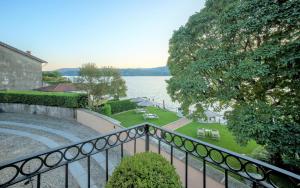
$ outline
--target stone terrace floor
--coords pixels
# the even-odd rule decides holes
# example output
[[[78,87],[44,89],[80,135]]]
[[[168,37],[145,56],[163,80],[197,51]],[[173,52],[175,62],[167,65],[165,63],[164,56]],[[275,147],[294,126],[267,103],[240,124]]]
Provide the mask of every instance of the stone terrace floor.
[[[26,155],[69,144],[90,138],[96,136],[100,136],[101,134],[94,130],[80,124],[74,121],[58,119],[46,116],[11,113],[0,113],[0,162],[2,162]],[[105,153],[99,153],[92,156],[91,161],[92,187],[103,187],[105,180]],[[87,163],[86,159],[79,160],[81,161],[71,163],[69,173],[70,174],[69,181],[70,179],[69,187],[86,187],[87,183],[86,165]],[[42,183],[43,187],[64,187],[64,167],[61,167],[48,172],[42,175]],[[109,150],[109,159],[110,175],[113,169],[120,161],[120,148],[114,148]],[[31,181],[33,182],[26,185],[22,182],[15,185],[14,187],[28,188],[34,186],[36,180]],[[34,169],[34,164],[31,164],[33,167]],[[28,167],[30,171],[30,165]]]

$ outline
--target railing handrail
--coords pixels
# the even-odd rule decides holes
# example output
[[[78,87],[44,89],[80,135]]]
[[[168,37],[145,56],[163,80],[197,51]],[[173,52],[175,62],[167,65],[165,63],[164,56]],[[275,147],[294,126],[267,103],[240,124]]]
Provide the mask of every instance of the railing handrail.
[[[206,146],[220,151],[234,156],[245,160],[261,166],[263,167],[267,167],[267,168],[281,173],[281,174],[289,176],[294,178],[300,180],[300,175],[294,173],[289,171],[273,165],[256,159],[243,155],[240,154],[229,150],[212,144],[198,140],[194,138],[177,132],[168,130],[168,129],[161,127],[158,126],[148,122],[146,123],[152,127],[156,127],[156,128],[175,135],[188,139],[192,141]]]
[[[75,161],[82,158],[89,157],[103,150],[107,150],[114,147],[121,145],[122,153],[123,157],[123,143],[134,140],[136,143],[136,139],[145,136],[145,150],[149,152],[149,137],[152,137],[160,141],[165,142],[171,146],[172,153],[171,154],[171,159],[173,156],[173,152],[172,147],[175,147],[186,153],[186,166],[188,162],[187,159],[187,154],[195,155],[198,145],[205,147],[207,153],[206,156],[197,156],[195,157],[201,158],[205,161],[212,162],[225,170],[225,176],[229,176],[227,170],[240,175],[244,172],[248,175],[243,175],[241,176],[255,183],[261,184],[269,177],[269,173],[278,173],[300,182],[300,175],[264,162],[234,152],[194,138],[164,128],[147,122],[133,126],[129,128],[119,129],[114,130],[100,136],[96,136],[90,139],[58,147],[33,154],[24,156],[13,160],[2,162],[0,164],[0,170],[9,166],[14,166],[17,171],[17,176],[13,178],[19,178],[8,183],[15,183],[27,178],[39,175],[45,171],[56,168],[59,166],[66,165],[71,162]],[[42,166],[36,171],[28,176],[24,176],[23,167],[23,165],[32,159],[36,159],[37,158],[41,158]],[[44,157],[56,152],[61,153],[61,158],[58,163],[51,167],[47,166],[48,169],[43,169],[43,165],[47,164],[46,159],[42,159]],[[263,170],[263,178],[260,180],[253,178],[246,169],[247,164],[251,164],[256,165]],[[241,166],[240,170],[235,171],[226,162],[228,155],[239,160]],[[212,150],[219,152],[222,157],[222,162],[216,164],[211,155]],[[74,148],[78,149],[76,156],[70,160],[66,158],[66,153],[70,148]],[[84,145],[90,143],[93,147],[90,153],[84,154],[83,149]],[[96,146],[97,142],[102,139],[105,140],[105,144],[103,148],[99,149]],[[186,141],[192,142],[193,150],[189,151],[185,145]],[[179,137],[182,142],[181,146],[178,146],[175,142],[175,136]],[[167,132],[172,137],[170,142],[166,139],[165,135]],[[116,136],[116,141],[112,144],[109,143],[112,136]],[[126,140],[120,139],[122,133],[126,133]],[[132,130],[136,131],[133,137],[130,136]],[[157,135],[157,130],[161,130],[161,134]],[[22,163],[21,167],[16,167],[18,163]],[[23,176],[18,177],[20,172]],[[0,187],[4,186],[7,184],[2,184]],[[80,154],[80,157],[76,157]],[[212,160],[214,161],[209,161],[208,159]],[[108,175],[106,175],[107,179]],[[160,151],[160,144],[159,149]]]
[[[138,124],[129,128],[123,129],[117,129],[110,131],[107,133],[103,135],[99,136],[94,136],[93,138],[82,141],[75,142],[70,144],[65,144],[67,145],[60,146],[43,151],[37,152],[33,154],[29,154],[15,159],[2,162],[0,162],[0,169],[2,166],[6,166],[8,165],[17,163],[27,159],[30,159],[37,156],[41,156],[55,151],[64,149],[75,146],[79,144],[84,143],[97,139],[99,139],[121,132],[145,126],[145,124]]]

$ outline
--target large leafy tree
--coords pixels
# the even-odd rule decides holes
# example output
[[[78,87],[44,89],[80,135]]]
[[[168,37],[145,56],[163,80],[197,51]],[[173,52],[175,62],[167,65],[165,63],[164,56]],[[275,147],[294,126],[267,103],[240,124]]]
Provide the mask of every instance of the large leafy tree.
[[[204,110],[211,107],[216,110],[227,109],[228,126],[240,143],[244,144],[253,139],[258,143],[265,146],[271,157],[271,162],[277,165],[289,164],[295,167],[300,167],[300,52],[300,0],[208,0],[204,9],[190,17],[187,24],[178,29],[173,35],[170,41],[168,64],[172,77],[168,82],[168,91],[173,100],[179,101],[186,113],[192,106],[194,117],[203,117]]]
[[[115,98],[123,97],[126,96],[126,90],[127,90],[125,81],[122,78],[118,70],[111,67],[106,67],[98,68],[95,63],[87,63],[83,64],[79,71],[79,77],[78,81],[79,85],[88,95],[90,100],[89,101],[90,106],[98,105],[102,103],[105,96],[109,96]]]
[[[127,88],[126,85],[124,78],[123,80],[122,78],[119,71],[116,69],[111,69],[111,82],[110,86],[109,93],[115,100],[119,100],[120,97],[125,97],[126,95]]]

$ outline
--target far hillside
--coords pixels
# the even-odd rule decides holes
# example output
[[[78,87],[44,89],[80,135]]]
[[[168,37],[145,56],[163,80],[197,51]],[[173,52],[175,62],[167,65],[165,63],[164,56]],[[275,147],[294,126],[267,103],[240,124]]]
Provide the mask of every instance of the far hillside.
[[[121,73],[122,76],[169,76],[169,70],[167,66],[162,66],[164,67],[146,68],[133,68],[119,69]],[[62,68],[57,70],[61,75],[66,76],[78,76],[79,70],[79,68]]]

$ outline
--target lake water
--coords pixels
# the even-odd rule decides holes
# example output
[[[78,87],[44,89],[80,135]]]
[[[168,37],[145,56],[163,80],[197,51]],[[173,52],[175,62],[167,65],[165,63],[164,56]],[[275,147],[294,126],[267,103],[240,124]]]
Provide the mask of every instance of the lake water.
[[[150,99],[150,100],[160,104],[162,106],[164,100],[165,104],[166,108],[167,108],[173,111],[177,111],[179,104],[173,102],[167,92],[167,85],[166,80],[170,79],[170,76],[125,76],[123,77],[126,82],[127,89],[127,97],[129,98],[142,97],[146,97]]]
[[[166,80],[170,79],[170,76],[125,76],[122,78],[126,81],[127,91],[127,98],[146,97],[158,104],[162,107],[164,102],[166,108],[173,111],[177,111],[177,110],[180,105],[177,103],[172,102],[172,101],[170,97],[167,92],[167,85]],[[75,77],[71,76],[64,76],[73,81],[77,80],[76,79],[76,75]]]

